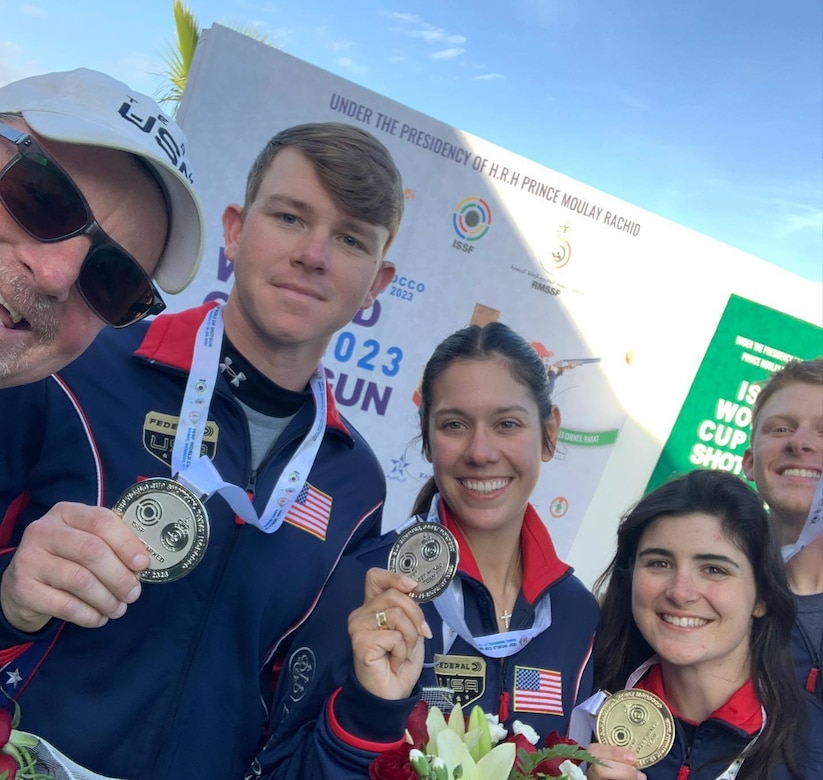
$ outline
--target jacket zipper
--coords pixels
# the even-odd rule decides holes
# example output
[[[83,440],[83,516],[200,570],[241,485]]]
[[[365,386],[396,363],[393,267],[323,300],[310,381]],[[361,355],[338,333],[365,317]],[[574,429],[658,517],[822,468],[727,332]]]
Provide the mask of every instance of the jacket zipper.
[[[820,671],[821,657],[821,649],[815,648],[811,638],[801,622],[798,619],[795,624],[812,659],[812,663],[805,681],[805,690],[811,693],[815,692]],[[823,648],[823,638],[821,641],[821,648]]]
[[[683,763],[678,772],[676,780],[686,780],[690,775],[691,752],[692,750],[691,746],[688,746],[686,752]]]

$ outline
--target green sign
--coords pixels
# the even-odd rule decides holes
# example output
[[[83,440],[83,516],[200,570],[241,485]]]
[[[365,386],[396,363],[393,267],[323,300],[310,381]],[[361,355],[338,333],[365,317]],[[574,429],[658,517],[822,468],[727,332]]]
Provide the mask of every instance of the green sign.
[[[561,427],[559,430],[558,439],[566,444],[586,446],[603,446],[612,444],[616,441],[619,431],[617,430],[611,430],[599,432],[585,431],[578,431]]]
[[[647,486],[648,491],[679,475],[696,468],[720,469],[742,475],[742,457],[748,445],[752,406],[763,384],[790,359],[809,360],[823,355],[823,328],[732,294]]]

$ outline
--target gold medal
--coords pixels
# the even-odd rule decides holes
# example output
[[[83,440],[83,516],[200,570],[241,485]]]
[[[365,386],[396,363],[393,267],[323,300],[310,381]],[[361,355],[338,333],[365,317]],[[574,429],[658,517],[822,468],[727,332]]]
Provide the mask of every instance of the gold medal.
[[[398,535],[390,551],[387,568],[391,571],[404,574],[418,581],[420,589],[409,594],[416,602],[428,602],[440,595],[450,584],[457,570],[459,552],[456,540],[449,530],[438,523],[422,522],[414,524]]]
[[[656,763],[667,755],[674,743],[675,727],[673,715],[665,703],[657,696],[647,691],[638,689],[628,689],[609,695],[596,715],[596,734],[599,742],[631,750],[638,755],[637,768],[643,769]]]
[[[174,479],[155,477],[136,483],[126,490],[112,508],[144,542],[148,551],[150,562],[148,568],[137,575],[144,582],[170,582],[180,578],[191,571],[201,560],[207,547],[209,536],[208,516],[202,501],[189,489]]]

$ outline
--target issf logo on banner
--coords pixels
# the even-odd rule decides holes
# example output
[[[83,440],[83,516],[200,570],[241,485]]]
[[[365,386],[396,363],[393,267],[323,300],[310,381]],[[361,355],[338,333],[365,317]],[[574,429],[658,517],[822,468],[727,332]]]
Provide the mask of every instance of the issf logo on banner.
[[[474,243],[485,237],[492,225],[492,211],[489,205],[484,199],[474,196],[470,196],[460,201],[455,208],[453,216],[453,227],[460,239],[453,242],[453,248],[469,253],[473,252],[475,247]]]

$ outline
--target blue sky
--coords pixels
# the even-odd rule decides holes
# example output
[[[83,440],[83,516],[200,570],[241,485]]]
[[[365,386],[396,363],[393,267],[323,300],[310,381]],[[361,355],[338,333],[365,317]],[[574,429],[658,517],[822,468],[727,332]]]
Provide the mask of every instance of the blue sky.
[[[203,28],[216,22],[255,25],[286,52],[581,181],[815,281],[823,282],[823,4],[818,0],[544,0],[417,0],[375,0],[191,0],[190,5]],[[42,0],[30,3],[0,0],[0,84],[34,73],[85,66],[104,70],[151,94],[161,88],[162,52],[174,34],[171,0]]]

